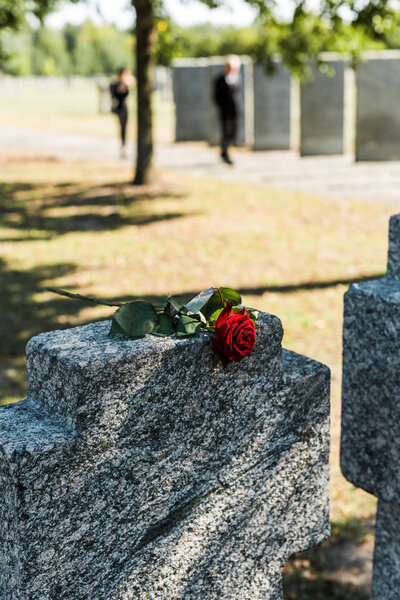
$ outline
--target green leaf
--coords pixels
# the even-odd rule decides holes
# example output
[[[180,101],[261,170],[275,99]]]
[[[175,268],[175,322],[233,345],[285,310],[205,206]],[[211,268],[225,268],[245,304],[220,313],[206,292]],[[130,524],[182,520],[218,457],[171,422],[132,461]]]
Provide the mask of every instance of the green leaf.
[[[177,333],[178,337],[188,336],[193,335],[201,331],[201,322],[191,316],[185,315],[180,315],[178,322]]]
[[[223,308],[219,308],[211,314],[208,320],[210,324],[211,323],[216,322],[219,316],[223,310]]]
[[[242,311],[243,310],[243,306],[239,305],[241,306],[236,306],[232,307],[232,309],[234,313],[238,313]]]
[[[234,290],[230,288],[226,288],[222,287],[215,290],[213,295],[210,298],[206,304],[201,310],[201,311],[208,321],[218,309],[222,309],[227,302],[231,302],[233,306],[241,305],[242,300],[240,295]]]
[[[113,319],[111,325],[111,327],[109,333],[110,335],[115,334],[122,334],[126,335],[124,330],[123,330],[114,318]]]
[[[167,306],[167,301],[160,301],[159,303],[155,302],[152,302],[152,305],[154,309],[156,312],[160,312],[164,311]]]
[[[152,332],[156,323],[157,317],[156,313],[151,303],[144,301],[138,300],[123,305],[118,309],[114,315],[114,319],[122,329],[126,333],[132,337],[139,337]]]
[[[196,313],[200,311],[210,299],[213,295],[216,290],[212,287],[204,290],[197,295],[186,303],[186,307],[190,312]]]
[[[231,302],[233,306],[236,306],[241,304],[242,303],[242,299],[239,293],[234,290],[230,288],[228,288],[220,287],[219,289],[222,295],[224,302]]]
[[[178,299],[174,297],[170,297],[169,296],[168,301],[171,307],[177,311],[179,311],[182,307],[183,306],[179,300],[178,302]]]
[[[177,311],[179,312],[180,311],[184,308],[187,301],[187,298],[186,298],[182,296],[169,296],[167,300],[170,305]]]
[[[258,311],[254,309],[247,309],[247,311],[251,319],[251,320],[256,321],[259,315],[259,311]]]
[[[215,311],[224,307],[220,294],[217,289],[213,294],[208,301],[201,310],[201,312],[205,317],[208,321],[210,317]]]
[[[158,314],[157,321],[155,326],[151,333],[156,336],[165,337],[173,334],[175,331],[171,317],[165,314]]]

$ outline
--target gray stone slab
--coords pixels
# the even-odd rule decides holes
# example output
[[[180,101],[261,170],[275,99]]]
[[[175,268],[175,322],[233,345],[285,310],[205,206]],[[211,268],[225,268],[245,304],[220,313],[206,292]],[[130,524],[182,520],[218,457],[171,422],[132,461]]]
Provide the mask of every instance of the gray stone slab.
[[[253,149],[258,150],[283,150],[292,148],[292,112],[291,99],[292,84],[290,74],[281,64],[277,62],[275,71],[268,75],[263,65],[254,65],[254,142]]]
[[[381,160],[400,160],[400,154],[400,51],[378,51],[365,53],[357,68],[357,109],[356,132],[356,160],[362,161]]]
[[[208,104],[207,99],[207,60],[189,60],[185,60],[175,61],[173,68],[173,94],[174,98],[176,123],[175,128],[175,141],[205,141],[207,138],[207,108]]]
[[[343,154],[345,146],[344,126],[345,122],[345,72],[347,64],[345,60],[336,60],[326,58],[328,71],[322,71],[316,66],[312,67],[312,79],[301,86],[300,95],[300,152],[302,156],[313,155],[328,155]]]
[[[124,336],[108,336],[109,321],[33,337],[27,348],[29,393],[27,401],[0,408],[0,593],[1,600],[81,600],[88,597],[98,600],[216,600],[224,597],[233,600],[279,600],[281,596],[281,569],[288,555],[322,542],[329,534],[329,370],[317,362],[281,349],[282,329],[279,319],[265,314],[260,317],[256,346],[252,356],[223,370],[212,350],[209,333],[181,340],[150,337],[132,340]]]
[[[387,275],[382,279],[352,285],[345,295],[343,341],[343,366],[341,468],[345,477],[354,484],[379,498],[374,570],[374,600],[387,600],[398,597],[400,574],[400,563],[397,559],[393,562],[391,556],[396,552],[400,557],[399,516],[400,475],[399,462],[400,415],[400,390],[399,367],[400,345],[400,280],[398,276],[400,261],[399,245],[400,215],[395,215],[390,222],[390,243]]]
[[[239,112],[237,135],[237,144],[252,145],[254,138],[254,117],[253,64],[251,60],[246,57],[241,57],[242,62],[240,71],[241,79],[241,88]],[[224,71],[225,59],[222,57],[214,57],[209,60],[207,71],[208,85],[207,99],[208,101],[208,123],[207,127],[208,131],[207,140],[211,145],[219,145],[221,142],[221,129],[218,109],[214,101],[214,82],[217,76]]]
[[[398,600],[400,587],[400,507],[380,500],[378,504],[376,532],[374,555],[372,597],[376,599],[387,600]]]
[[[398,215],[396,215],[390,218],[389,235],[389,243],[387,267],[387,279],[392,280],[392,279],[399,280],[400,278],[400,219]]]

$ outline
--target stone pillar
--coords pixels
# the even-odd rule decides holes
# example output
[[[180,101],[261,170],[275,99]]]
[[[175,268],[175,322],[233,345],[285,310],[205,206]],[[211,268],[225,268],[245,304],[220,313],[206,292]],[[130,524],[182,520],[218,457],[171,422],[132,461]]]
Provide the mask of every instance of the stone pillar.
[[[253,62],[247,57],[241,57],[242,64],[240,72],[241,76],[240,113],[238,121],[237,144],[246,145],[252,145],[254,138],[254,119]],[[213,57],[209,59],[207,71],[207,94],[208,110],[207,141],[212,145],[219,145],[221,142],[221,130],[218,112],[214,99],[214,84],[215,78],[224,71],[225,57]]]
[[[218,600],[281,600],[281,569],[287,556],[322,542],[329,534],[328,460],[329,450],[329,369],[303,356],[281,349],[282,327],[278,318],[261,313],[254,355],[223,370],[215,355],[207,333],[184,339],[145,337],[134,341],[123,335],[108,336],[110,322],[101,322],[64,331],[56,331],[34,337],[27,346],[28,400],[0,408],[0,595],[3,600],[84,600]]]
[[[399,473],[400,397],[399,359],[400,353],[400,214],[390,219],[388,270],[386,276],[381,279],[352,285],[345,295],[343,341],[343,381],[342,406],[341,468],[344,475],[350,482],[379,498],[373,577],[373,600],[398,600],[400,587],[400,477]]]
[[[97,82],[97,87],[99,94],[99,114],[109,114],[111,111],[112,105],[110,89],[110,84],[106,81],[101,80]]]
[[[308,82],[301,86],[300,95],[301,112],[300,119],[300,155],[327,155],[344,154],[346,147],[346,142],[349,136],[345,126],[352,123],[352,119],[346,115],[351,109],[352,97],[345,83],[351,84],[351,80],[345,76],[348,68],[348,62],[333,55],[322,56],[325,62],[320,69],[316,66],[311,67],[312,77]]]
[[[173,70],[173,93],[174,97],[176,122],[175,127],[175,141],[205,141],[207,138],[207,108],[208,104],[207,95],[207,59],[178,59],[174,61]]]
[[[357,109],[356,132],[356,160],[362,161],[375,160],[400,160],[400,154],[400,51],[396,50],[374,51],[365,52],[357,68]]]
[[[254,65],[254,150],[284,150],[292,148],[293,126],[292,119],[293,115],[292,104],[292,83],[290,74],[280,63],[276,63],[274,72],[267,74],[264,65]]]

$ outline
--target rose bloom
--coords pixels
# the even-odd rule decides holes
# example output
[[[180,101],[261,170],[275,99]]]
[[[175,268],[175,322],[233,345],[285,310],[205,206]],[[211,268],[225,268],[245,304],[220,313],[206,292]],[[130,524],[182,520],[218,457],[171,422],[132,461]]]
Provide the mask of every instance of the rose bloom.
[[[231,303],[228,303],[219,316],[215,328],[215,336],[212,341],[214,349],[225,368],[231,361],[238,362],[250,355],[254,347],[256,337],[255,326],[244,307],[239,313],[233,312]]]

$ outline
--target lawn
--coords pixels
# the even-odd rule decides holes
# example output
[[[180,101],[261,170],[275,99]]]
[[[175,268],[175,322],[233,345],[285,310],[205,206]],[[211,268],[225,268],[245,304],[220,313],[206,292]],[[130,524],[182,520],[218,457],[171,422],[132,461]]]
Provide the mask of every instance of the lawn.
[[[46,290],[46,286],[56,286],[109,299],[134,297],[155,298],[171,293],[191,293],[212,285],[228,285],[241,291],[246,303],[280,316],[285,329],[284,346],[328,364],[332,370],[332,538],[321,547],[290,560],[285,570],[285,600],[369,599],[370,560],[373,536],[374,499],[344,481],[339,470],[341,340],[343,295],[351,281],[381,275],[385,269],[387,246],[387,224],[389,216],[397,211],[396,207],[329,199],[247,185],[230,184],[164,172],[152,187],[129,186],[130,168],[106,164],[76,163],[4,154],[0,156],[0,257],[1,298],[0,329],[0,403],[23,399],[26,390],[24,348],[29,338],[38,332],[70,326],[111,315],[110,309],[56,296]]]
[[[23,88],[16,94],[0,87],[0,125],[16,125],[20,127],[36,129],[44,129],[62,133],[75,133],[105,137],[115,137],[117,133],[117,126],[116,117],[112,114],[99,114],[99,93],[94,80],[81,81],[77,84],[61,88],[53,87],[48,82],[46,87],[34,86]],[[173,140],[174,132],[174,105],[172,99],[167,99],[159,92],[155,92],[154,99],[155,138],[157,142],[165,143]],[[136,134],[135,111],[135,95],[133,91],[129,98],[130,119],[128,136],[133,140]]]

